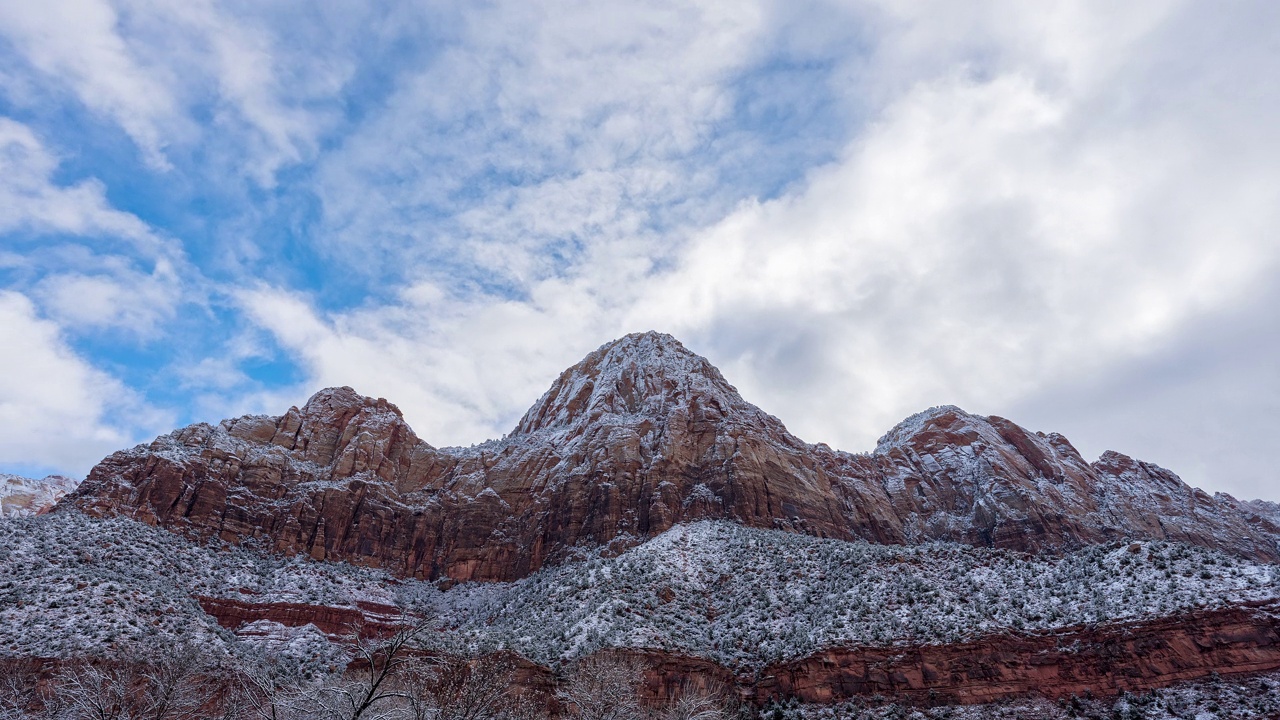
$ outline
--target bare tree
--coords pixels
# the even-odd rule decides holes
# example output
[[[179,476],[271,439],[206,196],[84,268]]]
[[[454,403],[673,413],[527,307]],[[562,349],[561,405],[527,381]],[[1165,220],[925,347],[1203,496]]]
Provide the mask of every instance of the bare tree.
[[[678,694],[661,715],[663,720],[729,720],[737,715],[737,699],[722,682],[713,680],[699,685],[686,680],[682,685]]]
[[[130,695],[136,683],[136,674],[132,668],[118,662],[101,662],[97,664],[85,661],[65,665],[55,676],[56,692],[65,705],[65,714],[80,720],[128,720],[133,716],[129,714]]]
[[[15,661],[0,663],[0,720],[23,720],[31,716],[31,708],[43,705],[46,699],[40,691],[39,676],[38,672]]]
[[[644,665],[635,658],[601,655],[597,655],[578,661],[557,691],[557,697],[566,707],[570,717],[580,720],[643,720],[645,713],[640,703],[638,691],[643,679]]]
[[[298,715],[308,689],[304,684],[299,669],[281,661],[280,655],[250,652],[240,660],[231,681],[232,688],[225,714],[238,720],[290,720]]]
[[[205,717],[219,688],[211,676],[214,669],[203,661],[198,651],[191,647],[184,646],[170,649],[146,660],[132,654],[110,659],[69,663],[54,678],[56,696],[63,707],[59,714],[85,720],[194,720]]]
[[[344,677],[338,678],[317,688],[306,707],[313,717],[329,720],[388,720],[405,714],[405,709],[413,704],[414,699],[409,687],[424,676],[429,661],[412,652],[412,642],[422,633],[422,626],[413,626],[382,640],[359,639],[355,643],[355,657]]]
[[[514,691],[516,663],[510,655],[503,654],[467,661],[442,661],[433,668],[426,680],[412,689],[415,720],[496,720],[534,717],[539,714],[535,704]]]

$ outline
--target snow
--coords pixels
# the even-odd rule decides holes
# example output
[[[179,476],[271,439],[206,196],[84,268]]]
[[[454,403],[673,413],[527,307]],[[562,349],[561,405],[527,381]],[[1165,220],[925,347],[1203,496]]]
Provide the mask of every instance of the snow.
[[[42,479],[32,479],[15,475],[0,473],[0,517],[12,517],[33,515],[50,508],[62,497],[71,492],[79,485],[79,480],[53,474]]]
[[[234,652],[246,642],[293,642],[294,630],[254,625],[233,635],[204,613],[195,597],[232,597],[243,602],[294,602],[348,608],[361,601],[408,608],[432,620],[432,645],[459,653],[512,649],[535,661],[554,665],[608,647],[649,647],[703,656],[744,672],[834,646],[892,646],[963,641],[1001,632],[1058,632],[1074,626],[1164,616],[1195,608],[1224,606],[1250,600],[1280,600],[1280,567],[1253,563],[1202,548],[1160,541],[1099,545],[1060,557],[1038,556],[943,543],[903,547],[840,541],[708,521],[678,526],[613,558],[590,555],[512,583],[463,583],[443,593],[430,583],[394,578],[381,571],[266,554],[244,546],[200,546],[163,530],[122,518],[92,519],[66,510],[48,515],[0,522],[0,656],[60,656],[102,652],[121,644],[197,641],[219,652]]]
[[[941,405],[932,407],[907,417],[896,425],[877,441],[876,454],[886,454],[892,449],[901,446],[923,430],[931,421],[944,414],[954,414],[962,418],[970,418],[968,414],[958,407],[950,405]]]
[[[1055,631],[1075,625],[1159,616],[1193,608],[1280,597],[1280,569],[1237,560],[1208,550],[1160,542],[1092,548],[1061,558],[1028,558],[1018,554],[945,544],[906,547],[844,542],[712,522],[677,527],[614,558],[598,558],[546,570],[516,583],[458,587],[443,596],[439,611],[461,630],[458,640],[465,648],[509,647],[540,662],[557,663],[605,647],[637,644],[699,655],[745,670],[831,646],[953,642],[1001,632]],[[468,597],[466,612],[449,607],[459,597]]]

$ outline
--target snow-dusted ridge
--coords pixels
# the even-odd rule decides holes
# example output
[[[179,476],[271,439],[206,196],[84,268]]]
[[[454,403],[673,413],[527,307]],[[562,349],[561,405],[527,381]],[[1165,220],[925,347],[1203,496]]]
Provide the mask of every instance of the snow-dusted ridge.
[[[593,557],[546,569],[514,583],[461,584],[444,593],[428,582],[397,580],[380,571],[265,554],[246,548],[200,546],[156,528],[122,518],[104,520],[66,512],[0,522],[0,657],[95,654],[119,646],[194,640],[225,653],[274,633],[313,643],[316,635],[263,626],[242,629],[243,641],[222,628],[200,608],[195,596],[226,597],[246,602],[296,602],[350,608],[361,602],[398,605],[434,618],[430,642],[444,649],[475,653],[507,647],[541,663],[555,664],[607,647],[653,648],[698,655],[744,671],[832,646],[884,646],[947,643],[994,634],[1047,631],[1082,624],[1165,616],[1194,608],[1280,598],[1280,568],[1239,560],[1211,550],[1163,542],[1117,543],[1059,557],[1038,557],[953,544],[890,546],[822,539],[719,522],[700,522],[676,527],[613,558]]]
[[[74,490],[80,484],[79,480],[59,475],[50,475],[40,479],[34,479],[10,474],[0,473],[0,517],[13,517],[39,514],[52,508],[61,498]]]
[[[872,453],[852,454],[806,443],[790,434],[780,421],[745,401],[713,366],[668,335],[643,332],[606,344],[561,374],[507,437],[467,448],[436,448],[416,436],[394,404],[343,388],[328,388],[280,417],[252,416],[184,428],[103,460],[67,503],[91,515],[136,517],[192,536],[233,540],[263,539],[275,551],[382,567],[403,576],[468,580],[514,580],[594,546],[620,548],[655,536],[677,524],[709,519],[830,537],[899,545],[942,541],[1034,552],[1065,552],[1130,537],[1190,543],[1262,562],[1280,562],[1280,517],[1260,505],[1196,491],[1167,470],[1112,452],[1090,464],[1061,435],[1031,432],[1003,418],[976,416],[946,405],[913,415],[886,434]]]
[[[511,584],[457,587],[447,595],[467,597],[475,609],[456,621],[477,648],[499,642],[544,663],[567,659],[605,647],[650,647],[703,656],[742,670],[808,654],[823,648],[954,643],[994,634],[1050,631],[1073,626],[1164,616],[1194,608],[1222,607],[1243,601],[1280,598],[1280,567],[1241,561],[1211,550],[1162,542],[1116,543],[1058,557],[1037,557],[946,543],[902,547],[823,539],[720,522],[705,521],[676,527],[621,555],[551,568]]]

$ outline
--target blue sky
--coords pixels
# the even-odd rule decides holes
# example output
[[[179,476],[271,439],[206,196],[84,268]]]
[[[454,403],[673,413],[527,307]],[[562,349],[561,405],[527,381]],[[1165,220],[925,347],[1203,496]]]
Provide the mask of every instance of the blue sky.
[[[103,455],[187,423],[252,412],[280,413],[323,386],[345,384],[398,403],[421,436],[436,445],[467,444],[505,433],[562,369],[605,341],[634,330],[664,329],[709,358],[751,399],[807,440],[863,451],[901,417],[944,402],[1069,436],[1088,457],[1113,448],[1162,464],[1209,489],[1280,500],[1271,453],[1280,425],[1279,323],[1280,197],[1279,9],[1273,3],[929,2],[538,3],[158,2],[151,0],[54,0],[0,5],[0,462],[0,471],[85,473]]]

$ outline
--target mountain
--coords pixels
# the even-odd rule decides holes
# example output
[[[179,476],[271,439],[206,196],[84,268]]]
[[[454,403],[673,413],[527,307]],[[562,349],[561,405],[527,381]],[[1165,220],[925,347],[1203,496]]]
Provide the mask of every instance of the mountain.
[[[52,509],[59,500],[79,486],[79,481],[61,475],[50,475],[40,479],[34,479],[8,474],[0,473],[0,517],[14,517],[41,514]]]
[[[901,544],[948,541],[1028,552],[1059,552],[1120,539],[1168,540],[1206,547],[1264,563],[1280,561],[1280,518],[1267,506],[1192,489],[1167,470],[1110,451],[1089,464],[1062,435],[1032,433],[1003,418],[976,416],[946,405],[913,415],[888,432],[871,453],[854,454],[805,443],[788,432],[782,422],[745,401],[714,366],[667,335],[649,332],[609,342],[561,374],[507,437],[467,448],[437,448],[418,438],[391,402],[362,396],[349,388],[327,388],[280,417],[248,416],[213,425],[196,424],[104,459],[62,504],[95,516],[127,516],[196,537],[241,543],[252,540],[278,552],[379,567],[404,577],[457,580],[513,580],[603,545],[615,554],[684,522],[708,519],[832,538]]]

